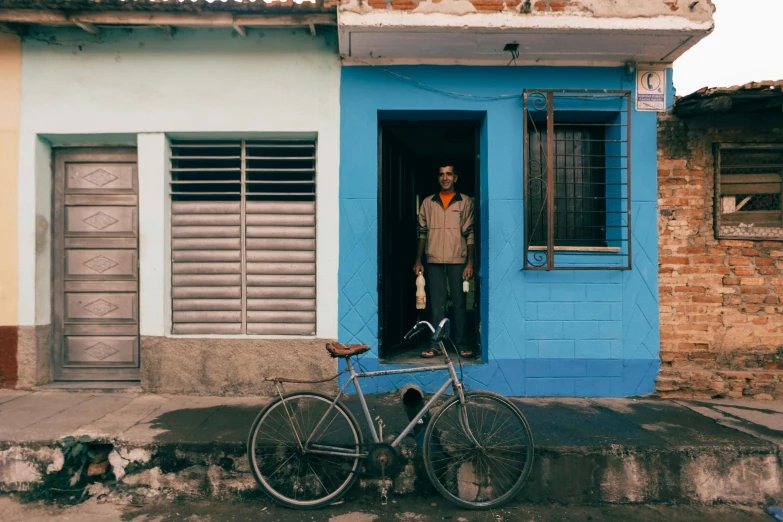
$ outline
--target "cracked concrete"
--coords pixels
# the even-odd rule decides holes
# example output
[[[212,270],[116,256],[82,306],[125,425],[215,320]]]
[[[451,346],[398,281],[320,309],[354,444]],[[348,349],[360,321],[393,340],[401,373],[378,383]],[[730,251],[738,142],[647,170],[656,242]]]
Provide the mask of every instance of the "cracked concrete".
[[[648,502],[663,501],[711,503],[725,500],[752,504],[783,495],[783,404],[751,401],[675,402],[651,399],[524,398],[514,399],[530,422],[537,448],[533,471],[521,495],[530,502]],[[250,474],[245,454],[246,436],[255,416],[270,399],[266,397],[192,397],[126,393],[43,391],[0,391],[0,488],[22,490],[64,467],[59,441],[66,436],[86,434],[115,446],[109,458],[114,474],[123,487],[141,488],[150,497],[164,494],[228,499],[256,486]],[[415,445],[420,444],[424,426],[419,427],[403,449],[400,473],[393,480],[395,494],[406,494],[430,488]],[[371,418],[384,418],[384,438],[391,438],[405,428],[412,413],[405,410],[398,394],[367,396]],[[366,431],[363,413],[355,395],[344,400]],[[358,489],[374,495],[379,480],[362,475]]]

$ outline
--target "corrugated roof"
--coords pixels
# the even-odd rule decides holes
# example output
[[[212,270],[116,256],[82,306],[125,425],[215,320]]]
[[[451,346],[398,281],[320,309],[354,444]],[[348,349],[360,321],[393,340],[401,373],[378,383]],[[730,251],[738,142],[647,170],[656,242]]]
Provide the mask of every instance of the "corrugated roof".
[[[335,12],[338,0],[316,0],[314,4],[309,0],[303,0],[300,4],[293,0],[274,0],[268,3],[263,0],[252,1],[248,0],[215,0],[211,2],[204,0],[169,0],[165,1],[161,0],[0,0],[0,9],[23,10],[51,10],[63,12],[83,12],[110,11],[125,12],[129,11],[198,13],[207,12],[234,12],[259,14],[306,13]]]
[[[685,96],[676,98],[673,108],[673,113],[680,115],[693,115],[705,113],[724,113],[757,112],[761,111],[770,112],[780,112],[783,105],[783,80],[772,81],[752,82],[742,85],[727,87],[705,87]]]

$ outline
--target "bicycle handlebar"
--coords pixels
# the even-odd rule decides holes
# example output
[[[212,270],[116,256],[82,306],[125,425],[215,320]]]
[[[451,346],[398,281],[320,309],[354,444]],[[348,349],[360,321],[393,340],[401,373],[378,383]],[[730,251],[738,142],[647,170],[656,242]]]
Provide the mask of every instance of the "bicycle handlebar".
[[[403,338],[407,342],[414,336],[420,332],[424,326],[428,327],[433,334],[435,330],[429,322],[425,321],[419,321],[407,332]]]

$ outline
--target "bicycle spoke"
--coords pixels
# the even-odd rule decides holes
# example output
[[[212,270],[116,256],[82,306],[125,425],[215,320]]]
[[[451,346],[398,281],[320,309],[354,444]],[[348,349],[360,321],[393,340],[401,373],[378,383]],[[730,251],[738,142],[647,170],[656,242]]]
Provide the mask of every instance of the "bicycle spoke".
[[[303,445],[308,438],[312,445],[344,447],[354,453],[360,446],[360,431],[341,405],[333,405],[331,400],[316,394],[299,393],[274,402],[255,422],[248,450],[253,474],[261,486],[277,500],[292,507],[318,507],[339,498],[350,486],[356,478],[359,456],[320,455],[309,452]]]
[[[529,471],[532,457],[532,439],[524,419],[520,413],[501,398],[485,392],[473,392],[467,396],[464,402],[453,400],[444,407],[433,420],[425,438],[425,465],[432,481],[442,494],[461,505],[469,507],[489,507],[498,506],[512,497],[521,487]]]

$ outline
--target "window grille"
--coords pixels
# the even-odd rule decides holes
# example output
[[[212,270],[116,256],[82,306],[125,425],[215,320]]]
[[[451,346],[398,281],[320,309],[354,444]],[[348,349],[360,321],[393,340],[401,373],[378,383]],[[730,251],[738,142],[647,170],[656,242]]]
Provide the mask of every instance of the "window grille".
[[[172,247],[172,333],[177,334],[213,334],[314,335],[316,330],[315,249],[315,176],[315,141],[237,141],[233,142],[173,142],[171,149]]]
[[[524,112],[524,268],[532,270],[583,269],[629,269],[631,265],[630,152],[630,128],[631,108],[629,91],[525,90],[523,94]]]
[[[783,240],[783,144],[750,144],[746,145],[732,144],[719,144],[716,149],[716,170],[715,231],[717,237],[723,239],[750,239]]]

